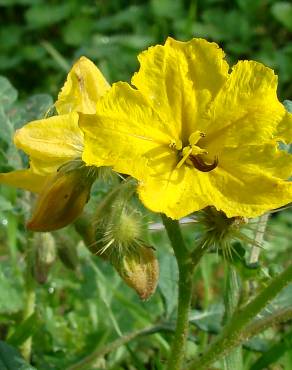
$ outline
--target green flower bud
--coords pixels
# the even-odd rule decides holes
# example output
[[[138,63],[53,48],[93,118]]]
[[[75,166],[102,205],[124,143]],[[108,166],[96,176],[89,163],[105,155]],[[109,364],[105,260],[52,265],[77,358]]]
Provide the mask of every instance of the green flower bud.
[[[129,203],[136,189],[136,182],[132,179],[127,179],[113,190],[103,199],[98,208],[95,217],[95,234],[96,242],[89,249],[107,260],[113,265],[121,277],[127,285],[134,289],[143,300],[148,298],[152,295],[156,288],[158,279],[159,271],[158,263],[152,248],[145,246],[143,239],[143,231],[142,215]]]
[[[214,249],[221,253],[226,260],[233,260],[233,254],[236,254],[240,259],[234,243],[235,241],[253,243],[255,242],[243,231],[248,222],[248,219],[241,217],[236,217],[228,218],[223,211],[218,211],[213,207],[207,207],[202,211],[198,212],[195,217],[195,220],[198,224],[202,228],[200,238],[198,242],[207,249]]]
[[[57,245],[57,250],[58,256],[63,264],[65,266],[69,269],[74,270],[77,268],[79,260],[75,243],[69,238],[62,236],[58,236]]]
[[[54,262],[56,258],[56,250],[55,241],[53,237],[50,233],[43,233],[41,234],[37,234],[34,239],[34,242],[36,246],[36,259],[34,273],[36,280],[41,284],[47,281],[49,271]]]
[[[92,167],[81,166],[73,168],[69,167],[69,162],[68,167],[64,166],[54,175],[52,177],[44,187],[38,199],[31,219],[27,224],[27,229],[34,231],[51,231],[59,229],[66,226],[74,221],[81,213],[90,196],[91,187],[96,178],[96,170]]]
[[[146,300],[155,292],[159,276],[159,267],[157,259],[152,248],[141,245],[136,245],[136,246],[123,255],[124,254],[119,254],[119,256],[112,256],[111,261],[114,266],[121,277],[128,286],[134,289],[142,300]]]

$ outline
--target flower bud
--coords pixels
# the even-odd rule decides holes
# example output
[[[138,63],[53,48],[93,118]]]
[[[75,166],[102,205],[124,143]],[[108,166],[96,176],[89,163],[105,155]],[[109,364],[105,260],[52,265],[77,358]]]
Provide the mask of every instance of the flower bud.
[[[116,258],[112,258],[112,263],[121,277],[128,286],[134,289],[142,300],[148,299],[154,292],[158,283],[159,271],[159,265],[153,250],[151,247],[147,247],[143,245],[138,245],[129,251],[125,255],[121,255]]]
[[[244,231],[248,222],[248,219],[241,217],[236,217],[228,218],[223,211],[218,211],[213,207],[206,207],[205,209],[197,213],[195,217],[196,222],[202,227],[201,234],[198,242],[207,249],[213,249],[223,255],[224,259],[232,262],[235,254],[239,259],[243,259],[244,251],[242,245],[237,243],[255,243],[252,239],[248,237]]]
[[[27,229],[34,231],[50,231],[59,229],[71,223],[82,213],[83,209],[89,198],[91,187],[96,177],[95,170],[90,167],[82,166],[74,169],[64,170],[61,168],[59,172],[53,176],[51,178],[44,187],[38,199],[31,219],[27,224]]]
[[[55,241],[53,237],[50,233],[43,233],[38,235],[37,233],[34,241],[36,245],[36,260],[34,272],[35,277],[38,282],[42,284],[47,281],[48,273],[56,258],[56,250]]]
[[[86,230],[86,244],[88,248],[93,254],[98,255],[105,259],[108,259],[108,252],[111,252],[110,247],[114,247],[117,249],[122,249],[132,243],[141,231],[140,219],[134,210],[130,208],[129,203],[130,199],[133,195],[136,189],[137,184],[135,180],[131,179],[127,179],[118,185],[105,196],[99,204],[96,210],[92,224],[94,227],[94,242],[92,242],[92,233],[86,222],[82,224],[79,219],[77,227],[83,236]],[[88,238],[88,230],[90,234],[90,238]],[[129,216],[131,212],[133,217]]]
[[[62,233],[55,233],[56,238],[57,242],[57,250],[58,256],[60,260],[63,264],[66,267],[71,270],[75,270],[78,266],[79,260],[77,251],[77,247],[74,241],[70,238],[69,238]]]
[[[113,190],[103,199],[98,208],[95,215],[95,243],[90,248],[91,251],[109,261],[115,268],[121,277],[129,287],[133,288],[143,300],[147,299],[152,295],[156,288],[159,274],[159,268],[157,259],[152,248],[145,246],[143,239],[143,229],[142,214],[131,205],[131,199],[136,189],[137,183],[131,179],[127,179]]]

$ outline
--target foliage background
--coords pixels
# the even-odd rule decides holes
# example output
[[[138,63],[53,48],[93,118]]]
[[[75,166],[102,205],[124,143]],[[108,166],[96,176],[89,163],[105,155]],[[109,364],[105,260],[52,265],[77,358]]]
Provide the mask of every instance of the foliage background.
[[[292,98],[292,3],[272,0],[186,0],[182,1],[164,0],[139,1],[113,0],[88,1],[0,0],[0,74],[9,79],[0,79],[0,168],[2,173],[27,164],[27,159],[10,144],[13,131],[28,121],[42,117],[54,100],[72,63],[81,55],[89,57],[99,66],[110,82],[129,79],[138,66],[136,55],[150,45],[163,42],[168,35],[184,41],[194,37],[203,37],[219,43],[227,54],[228,60],[233,63],[240,59],[256,59],[275,69],[279,76],[279,95],[282,100]],[[24,225],[29,213],[31,200],[23,192],[1,186],[0,195],[0,338],[18,348],[33,333],[33,350],[32,363],[39,370],[63,370],[93,351],[124,333],[155,324],[169,326],[174,320],[177,272],[176,265],[163,231],[153,232],[149,235],[149,243],[156,247],[161,270],[158,292],[147,302],[141,302],[131,290],[124,285],[112,268],[100,260],[91,256],[72,227],[56,235],[58,256],[44,285],[35,283],[37,310],[28,325],[21,324],[26,295],[24,258],[30,243],[42,243],[26,233]],[[201,267],[197,272],[192,315],[193,324],[188,350],[190,356],[203,349],[213,334],[219,331],[223,310],[220,294],[224,283],[224,265],[220,257],[211,254],[204,257]],[[85,369],[161,369],[169,349],[170,335],[166,330],[157,330],[157,334],[141,337]],[[268,278],[281,270],[291,252],[292,214],[289,210],[270,218],[261,268],[252,270],[238,264],[244,282],[254,279],[263,287]],[[247,370],[292,327],[284,325],[276,331],[271,329],[245,345],[244,365]],[[32,369],[27,365],[1,362],[11,348],[0,343],[0,369]],[[271,364],[274,360],[285,369],[292,368],[292,355],[284,349],[275,357],[267,357]],[[292,292],[289,288],[270,308],[288,305]],[[98,199],[107,191],[104,184],[95,188],[95,195],[89,207],[94,207],[94,200]],[[193,228],[186,228],[185,233],[190,243],[194,237]],[[17,354],[10,357],[20,362]],[[253,370],[263,368],[258,365]]]

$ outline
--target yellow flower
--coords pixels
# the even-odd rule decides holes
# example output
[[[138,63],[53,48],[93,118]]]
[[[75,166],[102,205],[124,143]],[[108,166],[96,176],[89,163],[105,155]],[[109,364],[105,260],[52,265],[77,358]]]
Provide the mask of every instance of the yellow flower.
[[[77,158],[81,158],[83,147],[83,134],[78,125],[78,112],[89,113],[95,113],[95,109],[96,101],[109,89],[109,85],[97,67],[87,58],[81,57],[74,65],[68,75],[64,86],[59,94],[58,99],[55,105],[58,115],[28,123],[23,127],[16,131],[14,138],[15,145],[29,156],[30,162],[30,168],[26,170],[19,170],[4,174],[0,174],[0,183],[7,184],[35,192],[40,192],[44,186],[56,173],[58,168],[62,165]]]
[[[285,181],[291,174],[292,166],[291,155],[278,149],[278,141],[291,142],[292,134],[292,115],[286,112],[283,105],[276,99],[277,79],[272,70],[255,61],[239,61],[230,72],[222,50],[214,43],[210,43],[202,39],[194,39],[188,42],[181,42],[168,38],[165,44],[152,47],[139,55],[140,69],[131,80],[136,89],[125,83],[118,83],[97,103],[95,115],[80,114],[79,123],[85,134],[83,159],[88,165],[111,166],[118,172],[131,175],[140,181],[138,191],[143,203],[151,210],[164,213],[176,219],[210,205],[225,212],[228,217],[238,216],[255,217],[271,209],[290,202],[292,198],[292,182]]]
[[[96,177],[96,171],[90,166],[86,167],[81,160],[83,148],[83,134],[78,125],[78,112],[89,113],[95,113],[96,102],[110,87],[98,68],[87,58],[81,57],[73,66],[55,104],[58,115],[29,123],[15,133],[14,140],[15,145],[26,153],[30,160],[30,168],[26,170],[20,170],[0,175],[0,183],[11,185],[35,192],[40,193],[35,206],[32,217],[26,226],[33,231],[49,231],[61,228],[74,221],[81,213],[89,197],[91,187]]]

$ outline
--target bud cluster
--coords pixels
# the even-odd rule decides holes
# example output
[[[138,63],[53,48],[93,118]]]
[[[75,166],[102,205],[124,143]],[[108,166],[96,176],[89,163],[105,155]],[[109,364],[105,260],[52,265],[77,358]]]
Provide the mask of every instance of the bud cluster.
[[[103,200],[98,208],[95,216],[96,244],[96,254],[100,255],[111,263],[128,286],[132,288],[137,292],[141,299],[146,299],[150,297],[156,288],[159,272],[159,266],[153,248],[149,247],[144,241],[142,215],[131,203],[131,199],[136,189],[136,183],[132,180],[126,180],[109,193]]]

